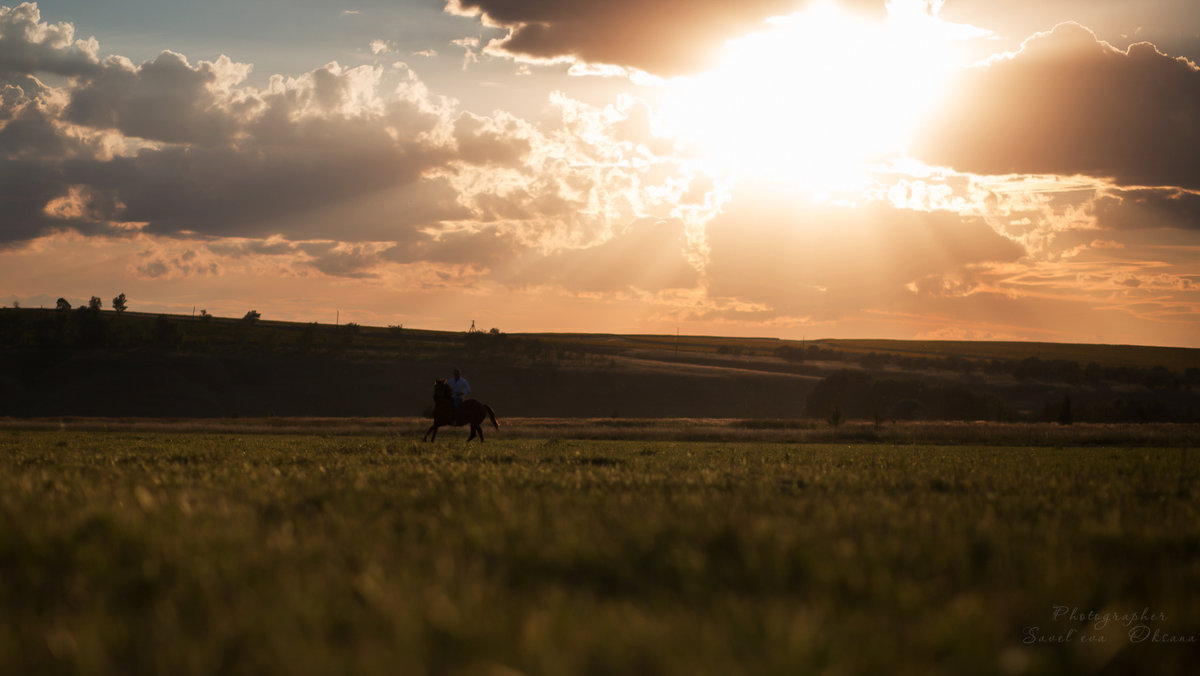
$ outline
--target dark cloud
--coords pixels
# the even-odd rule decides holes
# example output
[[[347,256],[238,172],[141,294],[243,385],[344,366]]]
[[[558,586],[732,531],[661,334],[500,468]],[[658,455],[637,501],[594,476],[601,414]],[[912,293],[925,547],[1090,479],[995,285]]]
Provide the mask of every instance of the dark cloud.
[[[742,188],[725,211],[708,225],[708,243],[711,250],[707,271],[710,295],[770,306],[776,313],[834,319],[870,308],[884,308],[917,292],[945,295],[968,292],[973,284],[972,266],[1020,260],[1025,250],[1010,240],[999,235],[981,220],[945,212],[928,212],[899,209],[883,204],[849,207],[809,205],[782,193]]]
[[[44,111],[33,105],[28,105],[14,110],[4,126],[0,128],[0,156],[11,160],[22,159],[34,159],[47,156],[63,156],[78,150],[77,144],[70,138],[63,135],[50,116]]]
[[[550,0],[451,0],[449,10],[463,14],[483,14],[485,22],[509,28],[509,35],[492,46],[515,56],[539,59],[571,58],[578,61],[618,65],[669,76],[701,70],[725,41],[763,27],[765,18],[793,13],[804,6],[806,0],[745,0],[738,2],[723,0],[672,0],[665,2],[646,2],[642,0],[582,0],[574,2]]]
[[[1200,187],[1200,98],[1200,70],[1188,60],[1167,56],[1148,43],[1134,44],[1124,51],[1097,40],[1093,33],[1079,24],[1065,23],[1028,39],[1014,56],[998,58],[966,75],[943,114],[932,120],[913,151],[920,159],[964,171],[988,174],[1023,173],[1083,174],[1111,178],[1123,185]]]
[[[1140,189],[1115,189],[1106,191],[1095,200],[1093,207],[1097,222],[1101,227],[1117,229],[1176,228],[1191,230],[1200,230],[1200,193],[1170,188],[1144,188]]]
[[[114,129],[126,136],[171,143],[193,143],[212,145],[227,142],[240,126],[240,119],[221,104],[213,87],[219,82],[218,64],[203,62],[193,68],[181,54],[165,51],[156,58],[136,68],[122,59],[109,59],[98,69],[87,77],[82,85],[72,90],[70,103],[66,110],[66,119],[74,124],[101,129]],[[230,67],[236,66],[224,58],[221,64]]]
[[[412,77],[387,101],[374,94],[382,71],[370,68],[344,69],[334,63],[287,81],[277,77],[266,91],[236,88],[250,67],[222,58],[192,66],[184,56],[168,51],[137,67],[119,56],[96,62],[82,57],[69,24],[42,24],[35,7],[24,5],[0,16],[0,205],[0,241],[9,245],[68,228],[87,234],[126,234],[125,223],[141,223],[145,234],[202,237],[267,237],[278,233],[293,239],[405,241],[415,228],[471,215],[446,177],[430,175],[459,163],[510,160],[527,149],[527,141],[502,137],[511,130],[484,117],[459,127],[465,155],[432,131],[450,123]],[[73,78],[58,89],[41,83],[36,75],[71,71]],[[67,69],[64,62],[88,64],[88,68]]]
[[[519,58],[539,60],[567,59],[579,62],[614,65],[636,69],[663,76],[685,75],[705,69],[727,41],[764,28],[768,18],[787,15],[803,10],[813,0],[663,0],[652,2],[641,0],[577,0],[570,2],[551,0],[449,0],[446,10],[461,15],[481,16],[485,23],[509,29],[509,35],[490,44],[490,49]],[[854,12],[879,18],[886,15],[886,0],[838,0],[837,5]]]
[[[275,234],[302,239],[325,236],[348,240],[379,239],[390,224],[412,225],[411,215],[452,217],[454,204],[447,204],[442,191],[432,181],[424,192],[404,188],[422,183],[422,171],[439,164],[440,154],[395,143],[381,128],[372,132],[344,128],[341,135],[327,129],[324,121],[298,137],[305,141],[292,146],[170,147],[104,162],[91,162],[75,168],[79,181],[105,187],[118,193],[123,209],[109,218],[149,223],[145,232],[162,235],[190,234],[201,236],[264,237]],[[359,200],[369,200],[384,192],[396,196],[394,213],[363,214]],[[347,210],[333,220],[319,221],[312,216],[333,217],[324,209],[343,204]],[[354,123],[335,122],[333,126],[354,128]]]
[[[348,245],[332,243],[303,243],[296,247],[311,257],[307,264],[327,275],[352,278],[371,278],[379,276],[370,270],[380,263],[378,252],[374,247],[362,245]]]

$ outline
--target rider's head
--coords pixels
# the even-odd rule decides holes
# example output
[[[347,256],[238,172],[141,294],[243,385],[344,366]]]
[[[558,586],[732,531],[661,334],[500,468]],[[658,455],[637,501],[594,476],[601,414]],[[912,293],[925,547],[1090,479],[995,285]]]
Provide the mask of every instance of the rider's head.
[[[453,371],[453,377],[457,379],[461,377],[461,374],[459,369],[455,368]]]

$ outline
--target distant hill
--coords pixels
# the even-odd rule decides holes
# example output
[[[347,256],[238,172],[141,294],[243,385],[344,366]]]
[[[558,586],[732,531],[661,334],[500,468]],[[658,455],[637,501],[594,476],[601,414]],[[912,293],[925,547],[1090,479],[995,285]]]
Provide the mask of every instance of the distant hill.
[[[0,309],[0,415],[23,417],[74,415],[215,417],[238,416],[418,416],[429,404],[433,379],[460,367],[473,385],[475,395],[509,416],[823,418],[832,414],[875,421],[910,419],[1193,421],[1193,392],[1200,387],[1200,350],[1153,347],[950,341],[790,340],[663,335],[470,333],[229,318],[156,315],[80,309],[62,310]]]
[[[1104,366],[1151,368],[1159,366],[1178,371],[1200,367],[1200,349],[1146,346],[1003,341],[925,341],[834,339],[820,342],[825,345],[854,354],[876,353],[926,357],[958,357],[975,360],[1010,360],[1017,361],[1033,357],[1045,360],[1066,360],[1082,364],[1095,363]]]

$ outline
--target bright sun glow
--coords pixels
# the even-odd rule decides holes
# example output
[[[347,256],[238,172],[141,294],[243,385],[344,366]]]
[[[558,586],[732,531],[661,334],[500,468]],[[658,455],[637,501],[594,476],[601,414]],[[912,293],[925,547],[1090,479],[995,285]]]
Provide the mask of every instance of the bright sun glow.
[[[903,154],[916,123],[943,98],[955,60],[955,27],[925,12],[925,3],[890,2],[887,23],[870,21],[844,13],[831,4],[819,4],[804,12],[772,20],[772,28],[730,43],[720,67],[703,75],[675,82],[662,110],[667,123],[697,148],[716,170],[742,175],[801,182],[818,189],[850,188],[861,181],[860,166]]]

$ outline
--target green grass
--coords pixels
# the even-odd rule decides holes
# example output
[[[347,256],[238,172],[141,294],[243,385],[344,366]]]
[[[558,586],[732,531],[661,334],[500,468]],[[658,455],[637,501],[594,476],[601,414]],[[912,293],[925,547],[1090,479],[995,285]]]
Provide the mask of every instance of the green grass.
[[[1054,616],[1054,605],[1097,613],[1149,612],[1157,618],[1140,622],[1163,635],[1200,638],[1200,498],[1194,490],[1198,464],[1186,448],[1050,448],[521,439],[427,444],[392,436],[239,435],[6,430],[0,441],[0,673],[562,673],[762,673],[995,674],[1084,672],[1183,673],[1200,654],[1200,643],[1131,643],[1122,619],[1103,623]],[[1072,633],[1068,644],[1022,644],[1033,626],[1040,637]]]

